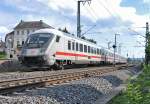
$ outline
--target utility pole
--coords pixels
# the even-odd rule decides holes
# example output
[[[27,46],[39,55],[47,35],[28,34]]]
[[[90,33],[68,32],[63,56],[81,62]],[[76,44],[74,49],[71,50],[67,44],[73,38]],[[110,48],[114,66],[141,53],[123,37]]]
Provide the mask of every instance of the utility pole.
[[[127,63],[126,63],[128,67],[129,60],[128,55],[128,51],[127,53]]]
[[[90,6],[91,0],[80,0],[78,1],[77,2],[77,37],[79,37],[80,39],[81,35],[81,26],[80,21],[81,23],[80,18],[80,4],[83,3],[83,6],[87,1]]]
[[[120,34],[115,34],[115,44],[113,45],[114,51],[114,62],[113,63],[115,68],[116,62],[115,63],[116,58],[116,54],[115,56],[116,52],[117,44],[116,36]]]

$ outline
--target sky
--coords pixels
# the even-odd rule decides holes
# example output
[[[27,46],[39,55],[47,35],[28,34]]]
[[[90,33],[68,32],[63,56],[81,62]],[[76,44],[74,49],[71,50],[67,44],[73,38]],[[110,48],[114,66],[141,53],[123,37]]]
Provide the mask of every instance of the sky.
[[[81,27],[82,33],[85,33],[88,29],[93,28],[83,35],[88,38],[91,38],[97,41],[97,44],[104,47],[108,47],[108,42],[111,42],[110,46],[114,45],[114,38],[115,34],[120,34],[117,37],[117,47],[121,46],[121,54],[126,57],[131,57],[140,58],[144,57],[144,51],[145,37],[144,39],[145,31],[145,24],[150,21],[150,0],[91,0],[91,3],[87,2],[81,5]],[[5,38],[5,34],[13,30],[13,29],[21,20],[26,21],[37,21],[42,20],[46,23],[56,28],[57,29],[66,27],[71,33],[76,34],[77,10],[77,0],[1,0],[0,5],[0,37]]]

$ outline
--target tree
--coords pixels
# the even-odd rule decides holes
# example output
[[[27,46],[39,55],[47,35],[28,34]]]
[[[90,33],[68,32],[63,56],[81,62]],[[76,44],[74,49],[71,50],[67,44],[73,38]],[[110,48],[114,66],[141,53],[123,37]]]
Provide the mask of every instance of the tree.
[[[71,33],[67,30],[66,26],[62,31],[66,33],[70,33],[69,34]]]
[[[62,31],[61,28],[58,28],[59,31]]]
[[[150,38],[149,25],[147,21],[146,26],[146,41],[145,54],[145,64],[146,64],[150,63]]]

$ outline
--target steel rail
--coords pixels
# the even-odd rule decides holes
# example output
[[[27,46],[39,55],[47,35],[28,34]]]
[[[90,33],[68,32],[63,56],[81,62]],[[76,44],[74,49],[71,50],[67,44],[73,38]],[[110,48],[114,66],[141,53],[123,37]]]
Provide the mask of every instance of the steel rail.
[[[123,66],[119,65],[121,66],[118,66],[114,68],[111,67],[103,69],[86,70],[82,70],[77,72],[69,72],[61,74],[49,75],[37,77],[24,78],[9,80],[4,81],[0,81],[0,94],[6,94],[14,91],[19,89],[24,89],[32,86],[32,87],[34,86],[35,87],[49,85],[64,83],[74,80],[75,80],[87,77],[102,75],[102,74],[114,71],[127,67],[128,66],[121,65]]]

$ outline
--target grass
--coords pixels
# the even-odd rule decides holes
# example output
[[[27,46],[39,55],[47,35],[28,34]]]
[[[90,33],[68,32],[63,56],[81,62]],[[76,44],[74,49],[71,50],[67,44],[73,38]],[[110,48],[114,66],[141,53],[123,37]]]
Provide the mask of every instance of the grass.
[[[132,80],[128,83],[126,91],[122,92],[117,96],[111,100],[108,104],[150,104],[150,65],[146,66],[144,66],[143,71],[143,73],[139,75],[136,79]]]
[[[5,59],[6,57],[6,53],[4,52],[0,52],[0,59]]]

